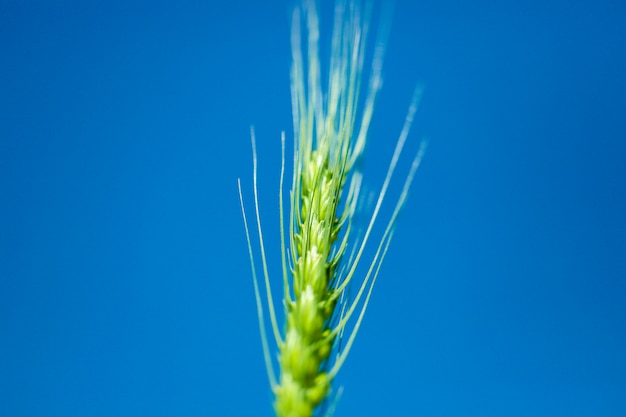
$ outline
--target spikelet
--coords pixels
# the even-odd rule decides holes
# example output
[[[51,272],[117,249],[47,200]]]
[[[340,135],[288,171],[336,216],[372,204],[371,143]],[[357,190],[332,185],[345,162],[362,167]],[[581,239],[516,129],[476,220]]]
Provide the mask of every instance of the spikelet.
[[[289,251],[286,246],[283,200],[284,158],[284,134],[282,135],[283,155],[280,184],[280,212],[284,298],[286,323],[283,333],[278,328],[266,259],[258,205],[256,143],[252,130],[255,209],[270,322],[278,350],[279,379],[274,371],[248,226],[240,185],[239,189],[250,258],[263,348],[269,381],[275,396],[274,408],[278,417],[311,417],[330,396],[332,381],[347,357],[367,307],[374,284],[394,231],[398,215],[405,202],[409,188],[424,151],[424,145],[420,148],[406,177],[403,189],[381,237],[375,245],[375,253],[359,280],[357,293],[347,301],[340,301],[345,290],[354,278],[408,134],[419,100],[419,90],[415,93],[382,187],[361,238],[354,238],[353,223],[361,186],[361,174],[355,165],[363,152],[376,96],[381,86],[381,71],[384,48],[382,41],[376,45],[363,107],[359,110],[359,97],[365,60],[370,7],[363,11],[358,4],[339,0],[336,5],[327,91],[322,89],[318,51],[319,27],[315,1],[304,0],[293,12],[291,41],[293,58],[291,78],[295,154],[288,226]],[[301,38],[301,21],[306,22],[306,43]],[[337,341],[349,329],[339,352]],[[345,256],[348,248],[353,255]]]

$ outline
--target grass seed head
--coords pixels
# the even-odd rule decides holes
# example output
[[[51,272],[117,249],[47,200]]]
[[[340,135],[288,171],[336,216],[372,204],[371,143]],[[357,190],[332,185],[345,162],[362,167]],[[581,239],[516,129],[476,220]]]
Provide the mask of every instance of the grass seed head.
[[[364,150],[377,92],[382,84],[381,72],[384,43],[379,40],[374,50],[369,79],[362,106],[359,106],[371,9],[370,4],[363,10],[355,0],[337,0],[329,64],[329,83],[323,88],[320,75],[320,60],[318,55],[319,21],[314,0],[303,0],[294,10],[292,20],[292,57],[291,84],[294,125],[294,168],[290,196],[289,222],[285,222],[282,199],[284,167],[284,134],[280,190],[280,214],[283,276],[286,324],[282,332],[278,329],[273,303],[260,221],[256,181],[256,145],[253,133],[254,188],[256,216],[268,309],[278,353],[279,377],[274,373],[264,321],[264,316],[245,210],[241,201],[251,261],[259,321],[268,376],[275,396],[274,408],[278,417],[312,417],[329,397],[333,380],[345,360],[360,326],[382,263],[393,235],[398,214],[404,204],[407,193],[423,152],[421,147],[405,181],[403,189],[381,238],[375,245],[375,255],[367,262],[365,275],[357,285],[358,289],[353,297],[343,296],[356,273],[404,144],[416,109],[419,93],[414,97],[381,190],[364,232],[359,239],[353,237],[353,224],[362,177],[355,165]],[[288,233],[290,250],[286,247],[284,224],[289,224]],[[348,324],[353,318],[348,334],[344,337]],[[345,254],[349,246],[351,255],[346,259]]]

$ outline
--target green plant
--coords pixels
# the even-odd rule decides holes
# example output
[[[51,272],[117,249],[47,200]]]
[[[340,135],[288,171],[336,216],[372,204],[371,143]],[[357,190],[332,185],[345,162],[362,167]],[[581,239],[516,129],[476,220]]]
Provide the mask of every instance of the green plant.
[[[379,41],[374,50],[368,86],[362,109],[359,104],[371,8],[362,9],[353,1],[340,1],[336,4],[327,91],[323,93],[318,52],[319,25],[315,2],[305,0],[294,10],[291,36],[293,60],[291,75],[295,157],[287,223],[283,206],[283,189],[285,162],[283,133],[279,205],[284,303],[286,322],[283,333],[278,326],[267,265],[258,202],[256,140],[252,130],[254,203],[265,289],[272,331],[279,353],[280,377],[276,376],[271,355],[249,229],[240,184],[239,189],[249,251],[263,349],[269,381],[275,396],[274,408],[279,417],[311,417],[330,396],[332,382],[347,357],[359,329],[383,260],[394,232],[398,216],[406,200],[408,191],[424,150],[420,148],[406,177],[403,188],[371,258],[365,261],[364,254],[405,142],[419,102],[419,90],[415,93],[377,200],[358,238],[354,222],[363,177],[356,164],[363,153],[376,96],[380,88],[384,43]],[[349,298],[345,292],[354,281],[359,289]],[[306,21],[307,40],[303,46],[301,20]],[[356,267],[367,261],[359,280]],[[288,238],[284,227],[288,224]]]

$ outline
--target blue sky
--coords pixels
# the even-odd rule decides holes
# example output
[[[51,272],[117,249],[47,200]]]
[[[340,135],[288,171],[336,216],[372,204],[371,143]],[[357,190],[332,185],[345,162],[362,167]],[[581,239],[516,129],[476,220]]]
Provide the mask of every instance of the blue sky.
[[[236,181],[241,176],[249,200],[252,174],[249,127],[255,125],[259,149],[260,193],[272,269],[278,278],[277,190],[281,130],[291,137],[289,19],[292,1],[48,2],[0,1],[0,413],[5,416],[269,416],[271,396],[265,376]],[[336,415],[503,416],[611,416],[626,415],[626,123],[626,7],[618,1],[396,1],[384,70],[385,82],[374,117],[365,168],[370,188],[379,185],[416,83],[427,87],[408,146],[414,152],[421,137],[429,137],[428,148],[356,344],[336,383],[345,387]],[[331,7],[325,2],[321,25],[327,36]]]

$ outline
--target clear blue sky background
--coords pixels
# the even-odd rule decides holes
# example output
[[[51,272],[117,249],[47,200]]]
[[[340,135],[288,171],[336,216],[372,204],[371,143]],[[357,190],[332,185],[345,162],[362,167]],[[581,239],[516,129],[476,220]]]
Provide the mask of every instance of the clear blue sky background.
[[[271,395],[266,381],[236,182],[241,177],[249,200],[251,185],[250,125],[255,124],[259,144],[261,200],[274,276],[278,277],[276,199],[281,129],[291,138],[289,20],[292,1],[118,1],[46,2],[0,1],[0,416],[271,416]],[[416,82],[427,86],[409,146],[412,153],[421,137],[430,137],[430,147],[418,175],[358,340],[337,382],[346,388],[336,416],[622,416],[626,414],[626,9],[621,1],[397,1],[388,47],[384,85],[374,119],[368,157],[364,161],[373,190],[379,184]],[[330,5],[323,14],[323,30],[329,30]]]

